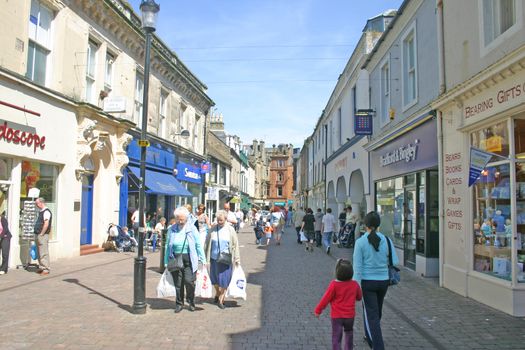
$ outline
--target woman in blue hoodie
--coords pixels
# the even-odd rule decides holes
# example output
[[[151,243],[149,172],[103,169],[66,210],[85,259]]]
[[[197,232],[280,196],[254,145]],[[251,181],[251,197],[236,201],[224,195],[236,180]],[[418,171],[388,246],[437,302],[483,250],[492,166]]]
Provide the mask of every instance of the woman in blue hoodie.
[[[384,349],[383,339],[380,324],[382,313],[383,301],[387,291],[389,282],[388,265],[388,238],[379,232],[377,232],[381,221],[379,215],[375,212],[369,212],[364,219],[367,232],[356,241],[355,245],[353,258],[354,272],[354,278],[361,286],[363,297],[364,327],[365,325],[365,339],[369,346],[374,349]],[[399,263],[395,250],[392,243],[392,259],[394,266]]]

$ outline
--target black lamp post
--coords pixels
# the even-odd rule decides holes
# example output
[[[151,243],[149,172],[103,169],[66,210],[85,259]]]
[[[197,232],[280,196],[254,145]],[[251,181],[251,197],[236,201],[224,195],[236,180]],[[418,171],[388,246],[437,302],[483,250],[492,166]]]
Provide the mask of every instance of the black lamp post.
[[[143,255],[143,247],[145,231],[144,213],[145,201],[145,169],[146,149],[149,144],[146,138],[147,131],[148,111],[149,78],[151,37],[155,29],[156,20],[160,7],[154,0],[143,0],[140,6],[142,17],[142,27],[145,33],[146,40],[145,45],[144,83],[143,98],[143,106],[141,128],[141,138],[138,143],[141,148],[140,171],[139,206],[139,242],[138,253],[134,265],[134,292],[133,313],[138,314],[146,314],[145,289],[146,259]]]

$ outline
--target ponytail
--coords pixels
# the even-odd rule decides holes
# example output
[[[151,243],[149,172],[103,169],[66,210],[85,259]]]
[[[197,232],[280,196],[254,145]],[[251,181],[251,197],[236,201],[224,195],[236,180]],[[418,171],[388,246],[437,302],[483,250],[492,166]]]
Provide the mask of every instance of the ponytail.
[[[376,231],[380,224],[380,217],[376,212],[372,211],[366,215],[364,220],[365,226],[371,229],[371,230],[368,236],[368,240],[370,244],[374,247],[375,251],[379,251],[379,245],[381,240],[379,236],[377,235]]]
[[[374,227],[375,228],[371,228],[371,230],[367,238],[368,238],[369,243],[374,247],[375,251],[379,251],[379,245],[381,240],[379,236],[378,236],[376,232],[376,228]]]

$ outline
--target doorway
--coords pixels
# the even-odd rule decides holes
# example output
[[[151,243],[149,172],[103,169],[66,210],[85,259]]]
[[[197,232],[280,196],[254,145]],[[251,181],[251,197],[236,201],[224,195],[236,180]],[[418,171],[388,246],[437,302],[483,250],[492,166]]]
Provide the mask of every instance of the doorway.
[[[81,230],[80,245],[87,245],[92,244],[92,224],[93,202],[93,175],[89,175],[85,176],[82,176],[82,196],[81,201],[82,205],[81,210]]]
[[[405,193],[403,222],[404,252],[404,266],[414,270],[416,266],[416,245],[417,223],[416,219],[417,217],[417,196],[416,187],[405,187]]]

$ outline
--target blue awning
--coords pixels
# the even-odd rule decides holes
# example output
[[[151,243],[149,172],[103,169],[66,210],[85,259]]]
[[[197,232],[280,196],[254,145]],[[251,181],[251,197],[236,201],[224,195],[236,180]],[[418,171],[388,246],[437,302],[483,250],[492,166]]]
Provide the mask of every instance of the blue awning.
[[[146,169],[145,179],[146,191],[147,193],[168,195],[169,196],[193,196],[193,194],[186,189],[173,175],[168,174],[154,171]],[[132,166],[128,167],[137,178],[140,178],[140,168]]]

